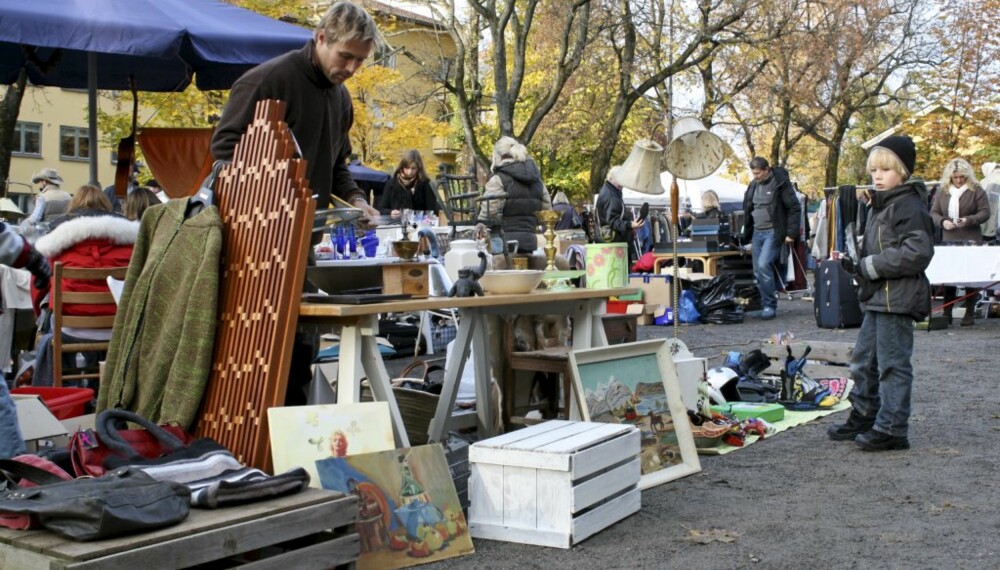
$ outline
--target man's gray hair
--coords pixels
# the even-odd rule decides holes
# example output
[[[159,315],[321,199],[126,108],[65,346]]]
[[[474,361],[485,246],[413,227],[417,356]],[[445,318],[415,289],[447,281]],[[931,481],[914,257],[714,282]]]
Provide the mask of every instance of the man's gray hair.
[[[332,4],[317,26],[316,31],[321,31],[325,33],[327,43],[342,42],[356,40],[371,44],[375,48],[382,46],[383,41],[375,22],[367,12],[359,6],[350,2],[342,1]]]

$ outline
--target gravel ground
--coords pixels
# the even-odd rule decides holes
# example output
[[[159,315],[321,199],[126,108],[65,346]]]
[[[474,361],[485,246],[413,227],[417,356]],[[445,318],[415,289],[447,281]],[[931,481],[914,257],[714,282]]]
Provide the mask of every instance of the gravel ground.
[[[915,331],[915,380],[909,451],[873,453],[859,451],[853,442],[831,442],[824,433],[828,425],[845,420],[847,412],[835,414],[721,457],[701,456],[702,472],[643,492],[641,511],[568,550],[475,539],[476,554],[424,567],[429,568],[683,568],[999,568],[1000,502],[996,473],[1000,472],[1000,411],[996,406],[1000,319],[978,320],[974,326],[931,332]],[[681,338],[696,355],[710,358],[709,365],[720,365],[725,351],[755,348],[755,341],[788,330],[799,340],[855,341],[857,329],[838,331],[816,328],[810,301],[782,300],[775,321],[748,320],[744,325],[682,326]],[[736,540],[701,544],[686,539],[691,532],[717,529]],[[671,327],[640,327],[640,339],[672,337]]]

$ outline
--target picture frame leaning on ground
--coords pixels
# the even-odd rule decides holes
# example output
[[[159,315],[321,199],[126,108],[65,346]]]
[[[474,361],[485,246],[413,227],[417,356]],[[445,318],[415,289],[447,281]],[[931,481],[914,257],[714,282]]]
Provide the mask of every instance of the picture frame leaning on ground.
[[[645,489],[699,472],[701,468],[690,424],[682,398],[676,369],[671,355],[668,341],[661,339],[573,351],[570,355],[576,399],[585,421],[635,425],[641,432],[641,477],[639,487]]]

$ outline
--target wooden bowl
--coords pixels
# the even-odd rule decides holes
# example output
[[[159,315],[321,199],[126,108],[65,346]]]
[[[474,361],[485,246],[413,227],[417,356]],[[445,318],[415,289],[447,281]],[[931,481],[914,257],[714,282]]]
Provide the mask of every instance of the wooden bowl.
[[[417,252],[419,245],[419,241],[405,240],[398,240],[393,242],[393,248],[395,255],[401,259],[409,261],[409,260],[413,260]]]

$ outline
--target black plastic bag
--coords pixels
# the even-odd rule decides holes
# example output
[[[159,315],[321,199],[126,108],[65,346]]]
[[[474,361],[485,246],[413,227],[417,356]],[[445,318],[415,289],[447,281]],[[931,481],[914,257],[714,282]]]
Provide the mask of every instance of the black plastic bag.
[[[696,306],[699,312],[703,315],[715,308],[722,308],[718,303],[725,302],[734,303],[735,293],[735,281],[733,275],[727,274],[717,276],[713,278],[706,284],[699,286],[695,286],[690,289],[694,291],[696,298]]]
[[[705,324],[742,324],[745,320],[745,312],[742,308],[734,304],[733,307],[716,309],[701,317],[700,321]]]

